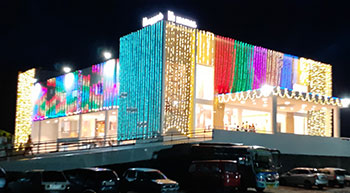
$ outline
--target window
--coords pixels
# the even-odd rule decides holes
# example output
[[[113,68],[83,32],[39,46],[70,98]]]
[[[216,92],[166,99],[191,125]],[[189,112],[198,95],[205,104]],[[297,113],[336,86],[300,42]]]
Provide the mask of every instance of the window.
[[[79,121],[79,117],[80,116],[77,115],[73,116],[63,117],[59,119],[59,127],[58,138],[77,138],[78,136]]]
[[[91,113],[83,114],[82,117],[82,132],[81,137],[84,138],[104,137],[105,131],[105,111],[100,111],[102,112]]]

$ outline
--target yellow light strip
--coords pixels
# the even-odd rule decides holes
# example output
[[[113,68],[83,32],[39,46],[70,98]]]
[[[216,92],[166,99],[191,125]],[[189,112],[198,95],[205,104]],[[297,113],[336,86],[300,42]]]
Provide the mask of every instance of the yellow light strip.
[[[31,96],[32,96],[32,89],[34,81],[35,73],[35,69],[30,69],[25,72],[21,73],[21,71],[18,76],[17,95],[16,113],[15,128],[15,146],[18,147],[21,143],[25,144],[28,138],[28,137],[31,133],[32,119],[31,120],[33,109],[33,104]]]

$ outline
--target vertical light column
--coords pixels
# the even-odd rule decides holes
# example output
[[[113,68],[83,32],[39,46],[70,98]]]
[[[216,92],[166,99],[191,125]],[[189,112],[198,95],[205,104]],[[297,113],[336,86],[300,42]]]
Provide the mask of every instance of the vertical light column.
[[[20,143],[25,143],[29,137],[27,136],[31,134],[32,118],[33,110],[32,91],[35,75],[35,69],[31,69],[24,72],[20,72],[18,76],[17,93],[16,109],[15,130],[15,143],[16,147],[18,147]]]
[[[186,135],[190,135],[193,128],[193,121],[194,93],[195,65],[196,29],[194,29],[166,22],[165,45],[165,60],[166,64],[165,68],[165,72],[164,109],[163,133],[169,130],[173,132],[180,132]]]
[[[118,76],[120,84],[118,118],[118,139],[123,140],[141,138],[150,138],[159,136],[161,128],[162,85],[163,61],[163,33],[164,29],[163,24],[163,20],[153,25],[149,26],[125,36],[120,39],[120,72]]]

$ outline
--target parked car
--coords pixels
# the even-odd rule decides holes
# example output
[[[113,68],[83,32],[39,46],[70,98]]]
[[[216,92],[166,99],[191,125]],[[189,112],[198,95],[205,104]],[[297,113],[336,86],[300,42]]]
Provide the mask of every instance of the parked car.
[[[151,193],[158,192],[162,192],[160,193],[169,192],[176,192],[179,188],[179,184],[175,181],[168,179],[163,173],[156,169],[146,168],[131,168],[124,172],[123,177],[121,183],[121,192],[125,193],[129,191],[144,192],[148,192],[146,193],[153,192]]]
[[[101,193],[118,192],[119,190],[120,180],[116,172],[112,170],[105,168],[79,168],[81,169],[66,170],[64,173],[71,185],[71,192],[76,193],[82,192],[83,193]]]
[[[328,167],[326,168],[320,168],[319,171],[324,172],[322,173],[326,174],[328,181],[328,185],[333,187],[333,186],[337,185],[342,188],[343,186],[344,188],[345,174],[346,170],[344,169],[338,168],[334,168]]]
[[[313,168],[299,167],[291,170],[285,173],[280,176],[280,184],[283,185],[302,185],[306,188],[312,188],[312,186],[316,186],[320,189],[321,189],[328,184],[327,176],[323,173],[318,170],[319,169]]]
[[[193,161],[189,168],[190,177],[191,183],[193,186],[193,191],[197,191],[198,189],[205,190],[209,190],[211,189],[227,191],[237,190],[240,186],[240,182],[241,176],[237,170],[237,161],[231,160],[199,160],[197,161]]]
[[[350,186],[350,172],[346,171],[345,174],[345,184],[346,186]]]
[[[50,171],[36,170],[32,170],[34,171],[25,172],[22,177],[15,181],[9,182],[8,187],[9,191],[12,193],[31,193],[36,192],[34,193],[49,192],[68,192],[70,187],[68,181],[65,177],[62,171]]]
[[[7,180],[6,173],[4,169],[0,167],[0,193],[6,192]]]

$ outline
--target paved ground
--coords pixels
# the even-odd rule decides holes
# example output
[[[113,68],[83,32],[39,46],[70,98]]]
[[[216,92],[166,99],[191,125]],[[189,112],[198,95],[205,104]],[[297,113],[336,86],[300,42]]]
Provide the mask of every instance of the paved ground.
[[[301,193],[338,193],[350,193],[350,187],[340,188],[325,188],[322,190],[318,190],[316,187],[312,189],[306,189],[302,187],[295,187],[283,186],[278,187],[280,188],[274,189],[269,189],[263,192],[268,193],[281,193],[279,192],[288,193],[292,193],[296,192]],[[249,189],[248,193],[255,192],[254,189]]]
[[[266,193],[350,193],[350,187],[340,188],[325,188],[322,190],[318,190],[316,187],[312,189],[306,189],[302,187],[296,187],[282,186],[278,187],[280,188],[274,189],[267,189],[263,192]],[[249,188],[247,192],[243,192],[246,193],[256,193],[255,189],[253,189]],[[178,193],[187,193],[187,191],[181,191]],[[200,192],[195,192],[198,193],[202,193]],[[241,192],[236,192],[239,193],[243,193]]]

